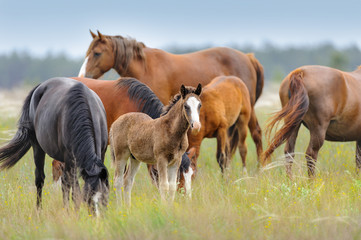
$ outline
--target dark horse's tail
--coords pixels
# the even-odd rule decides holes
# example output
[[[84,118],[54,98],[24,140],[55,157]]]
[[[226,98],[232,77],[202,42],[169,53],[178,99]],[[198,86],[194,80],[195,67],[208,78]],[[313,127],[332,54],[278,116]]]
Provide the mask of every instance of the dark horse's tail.
[[[256,59],[253,53],[248,53],[247,55],[251,62],[256,72],[257,78],[256,91],[256,95],[255,102],[259,98],[262,92],[264,84],[264,71],[263,67],[260,62]]]
[[[0,170],[8,169],[14,166],[27,152],[31,146],[31,139],[35,137],[34,129],[31,121],[29,115],[29,111],[31,99],[35,90],[39,87],[37,85],[29,94],[25,100],[22,109],[21,116],[18,122],[18,129],[15,135],[11,141],[6,145],[0,148]]]
[[[304,85],[303,80],[303,73],[301,70],[297,70],[291,74],[289,78],[289,95],[290,97],[288,103],[278,112],[271,118],[268,124],[266,133],[269,136],[273,129],[283,118],[284,124],[275,134],[272,140],[269,144],[268,149],[264,152],[263,157],[264,161],[268,160],[268,159],[277,147],[289,139],[292,134],[302,122],[304,116],[308,110],[309,106],[309,100],[308,93]]]

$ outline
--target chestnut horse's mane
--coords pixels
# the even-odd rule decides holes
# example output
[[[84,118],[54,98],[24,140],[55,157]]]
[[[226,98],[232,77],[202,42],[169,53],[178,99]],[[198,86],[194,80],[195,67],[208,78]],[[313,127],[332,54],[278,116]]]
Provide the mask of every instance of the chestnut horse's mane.
[[[178,93],[175,95],[174,96],[172,100],[171,99],[168,105],[163,107],[163,113],[160,115],[162,116],[166,115],[174,105],[178,102],[181,97],[181,95],[182,94]],[[186,91],[185,90],[186,95],[191,94],[189,93],[194,93],[196,90],[196,88],[189,86],[185,87]]]
[[[115,54],[115,67],[118,69],[122,69],[125,74],[130,63],[133,58],[143,61],[145,61],[145,56],[143,50],[144,47],[146,47],[143,42],[139,42],[132,38],[126,38],[119,35],[115,36],[103,35],[101,36],[105,38],[111,40],[112,44],[114,48],[113,51]],[[89,55],[91,50],[95,46],[98,41],[103,41],[97,37],[92,41],[89,47],[86,55]]]

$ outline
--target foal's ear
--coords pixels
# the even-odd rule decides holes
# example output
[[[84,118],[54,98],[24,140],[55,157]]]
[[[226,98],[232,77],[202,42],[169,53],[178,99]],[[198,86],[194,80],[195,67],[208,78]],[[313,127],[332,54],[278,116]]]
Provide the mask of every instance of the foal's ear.
[[[194,93],[199,96],[201,95],[202,91],[202,87],[200,83],[199,83]]]
[[[187,92],[185,87],[182,83],[180,91],[181,93],[182,98],[184,99],[187,93]]]
[[[93,39],[98,36],[89,29],[91,35]]]
[[[98,29],[97,31],[99,39],[99,40],[103,40],[104,38],[104,37],[99,31]]]

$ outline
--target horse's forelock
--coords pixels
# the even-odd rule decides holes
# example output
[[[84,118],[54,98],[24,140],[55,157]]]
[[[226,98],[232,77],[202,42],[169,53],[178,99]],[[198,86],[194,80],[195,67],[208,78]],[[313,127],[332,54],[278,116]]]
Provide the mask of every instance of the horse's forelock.
[[[181,93],[177,93],[176,96],[175,94],[172,100],[171,99],[168,105],[163,107],[163,112],[161,116],[166,115],[170,110],[181,98]],[[194,94],[196,90],[197,89],[191,86],[186,86],[185,89],[185,96],[189,95],[190,94]]]

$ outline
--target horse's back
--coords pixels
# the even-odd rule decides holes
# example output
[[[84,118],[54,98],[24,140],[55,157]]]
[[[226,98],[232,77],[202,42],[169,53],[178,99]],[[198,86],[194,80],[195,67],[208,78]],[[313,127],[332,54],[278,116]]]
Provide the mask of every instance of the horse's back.
[[[218,129],[220,125],[224,125],[231,126],[236,122],[242,112],[248,115],[250,114],[251,108],[248,91],[246,86],[239,77],[231,76],[219,76],[212,80],[209,84],[204,87],[201,97],[202,104],[201,115],[207,122],[205,127],[207,128],[206,132],[212,132],[212,129]],[[208,137],[212,137],[212,135],[208,136]]]
[[[72,124],[76,121],[75,118],[84,113],[90,113],[89,119],[91,123],[89,127],[93,129],[97,141],[105,142],[105,147],[107,142],[107,133],[105,112],[102,103],[97,95],[83,84],[72,79],[66,78],[52,78],[39,85],[35,91],[31,103],[30,114],[33,118],[34,128],[37,140],[45,152],[52,157],[62,160],[71,147],[72,142],[70,138],[73,137],[70,133],[74,130]],[[79,101],[79,95],[84,100],[84,109],[80,109]],[[71,91],[77,88],[78,96]],[[97,149],[97,153],[100,154],[100,149]],[[98,143],[97,146],[103,145],[102,143]],[[71,110],[74,113],[71,115]]]

